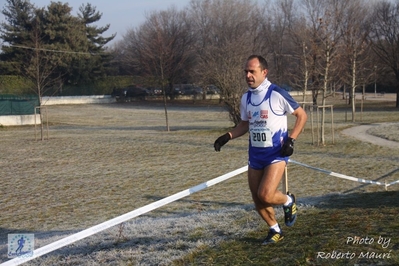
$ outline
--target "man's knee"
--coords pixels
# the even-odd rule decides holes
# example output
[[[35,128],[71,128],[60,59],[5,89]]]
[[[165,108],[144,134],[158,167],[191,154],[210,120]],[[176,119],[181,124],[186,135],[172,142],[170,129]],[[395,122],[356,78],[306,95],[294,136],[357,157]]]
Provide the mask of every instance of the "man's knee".
[[[267,192],[263,191],[264,192],[258,192],[258,198],[260,201],[261,202],[266,205],[273,205],[274,203],[274,197],[275,193],[273,193],[266,191]]]

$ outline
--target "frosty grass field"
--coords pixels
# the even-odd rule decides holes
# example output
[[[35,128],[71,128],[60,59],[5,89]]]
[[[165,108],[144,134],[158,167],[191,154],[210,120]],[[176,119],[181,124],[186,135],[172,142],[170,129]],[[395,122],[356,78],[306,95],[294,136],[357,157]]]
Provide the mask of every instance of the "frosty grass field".
[[[35,249],[57,240],[128,212],[246,165],[247,157],[247,141],[245,137],[229,142],[219,154],[213,150],[213,141],[233,125],[228,119],[228,113],[218,106],[169,106],[168,113],[171,132],[165,132],[165,114],[162,105],[151,106],[132,103],[125,104],[48,106],[49,140],[35,141],[33,126],[15,127],[0,127],[1,141],[0,167],[1,193],[0,214],[0,263],[7,260],[7,235],[11,233],[33,233],[35,237]],[[169,265],[191,252],[209,246],[216,246],[223,241],[240,238],[265,226],[254,210],[247,185],[245,173],[224,182],[117,226],[31,261],[27,265]],[[303,133],[296,143],[293,160],[320,168],[347,175],[366,179],[391,182],[399,179],[399,150],[358,141],[354,138],[342,135],[340,130],[361,124],[345,122],[345,112],[339,110],[334,112],[335,132],[335,144],[332,144],[330,124],[326,128],[326,146],[312,145],[311,124],[309,120]],[[333,177],[290,163],[288,167],[289,188],[296,196],[300,211],[309,208],[335,194],[382,192],[385,187],[362,184]],[[391,123],[371,128],[368,133],[399,142],[398,120],[398,111],[366,109],[361,123]],[[399,191],[398,184],[388,187],[388,191]],[[289,116],[290,126],[294,120]],[[277,209],[280,219],[282,213]]]

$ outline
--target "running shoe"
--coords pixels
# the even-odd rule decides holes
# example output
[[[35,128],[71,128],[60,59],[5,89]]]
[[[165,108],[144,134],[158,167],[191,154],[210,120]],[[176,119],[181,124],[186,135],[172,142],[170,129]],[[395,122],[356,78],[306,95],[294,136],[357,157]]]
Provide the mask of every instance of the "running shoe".
[[[270,229],[266,238],[263,242],[262,245],[266,245],[275,243],[283,239],[284,238],[283,233],[280,228],[280,233],[276,232],[274,229]]]
[[[286,226],[293,226],[296,220],[297,216],[297,209],[295,197],[294,195],[287,192],[287,195],[292,198],[292,203],[287,206],[283,206],[285,222]]]

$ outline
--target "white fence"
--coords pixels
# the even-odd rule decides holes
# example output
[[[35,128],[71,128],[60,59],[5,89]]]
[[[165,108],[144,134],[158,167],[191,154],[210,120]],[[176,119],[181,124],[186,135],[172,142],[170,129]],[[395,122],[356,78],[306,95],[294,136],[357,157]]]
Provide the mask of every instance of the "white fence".
[[[35,121],[40,124],[40,114],[36,114],[36,120],[34,114],[30,115],[8,115],[0,116],[0,126],[14,126],[31,125],[35,125]]]

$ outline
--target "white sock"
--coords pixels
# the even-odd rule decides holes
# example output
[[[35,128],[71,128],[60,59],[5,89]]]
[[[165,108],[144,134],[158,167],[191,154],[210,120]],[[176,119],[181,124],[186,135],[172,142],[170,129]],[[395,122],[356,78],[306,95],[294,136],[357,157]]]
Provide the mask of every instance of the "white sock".
[[[277,233],[281,233],[281,230],[277,222],[276,224],[270,227],[270,229],[272,229],[276,231]]]
[[[291,197],[287,195],[287,200],[285,204],[284,202],[284,206],[287,206],[293,202],[292,198]]]

